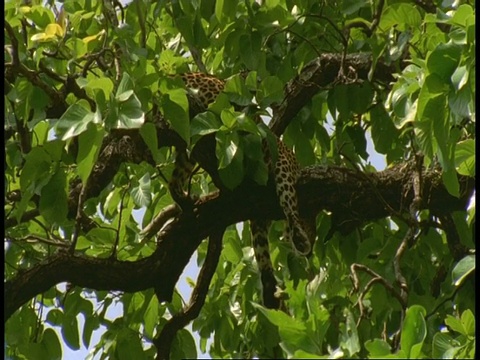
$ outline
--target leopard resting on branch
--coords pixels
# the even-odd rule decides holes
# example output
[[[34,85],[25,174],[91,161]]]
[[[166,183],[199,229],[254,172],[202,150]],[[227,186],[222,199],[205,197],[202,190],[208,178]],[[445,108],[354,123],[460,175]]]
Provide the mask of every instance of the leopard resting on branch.
[[[299,166],[294,154],[277,136],[276,138],[278,154],[275,164],[272,160],[266,139],[262,140],[262,148],[269,175],[273,176],[277,195],[286,220],[286,229],[283,237],[292,244],[296,253],[305,256],[310,254],[315,240],[315,224],[314,219],[304,220],[299,214],[297,194],[295,187],[299,174]],[[270,221],[254,219],[250,221],[255,258],[259,268],[264,288],[264,304],[266,301],[265,288],[269,287],[270,292],[275,291],[276,282],[273,276],[273,268],[269,253],[268,232]],[[208,74],[193,72],[178,75],[182,80],[187,91],[195,96],[205,109],[216,100],[217,96],[224,90],[225,81]],[[168,186],[173,199],[180,205],[188,203],[189,196],[185,189],[194,169],[195,161],[187,156],[186,149],[177,149],[175,168]],[[262,121],[258,114],[254,120],[258,124]]]

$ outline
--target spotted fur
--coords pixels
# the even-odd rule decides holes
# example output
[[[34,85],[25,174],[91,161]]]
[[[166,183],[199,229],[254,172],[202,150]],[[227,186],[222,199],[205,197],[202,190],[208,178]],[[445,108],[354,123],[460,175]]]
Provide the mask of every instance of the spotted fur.
[[[277,195],[287,221],[286,222],[285,238],[292,243],[295,251],[302,255],[310,254],[315,237],[315,229],[314,220],[305,220],[299,216],[297,194],[295,188],[299,174],[299,167],[293,152],[283,144],[281,140],[277,137],[278,158],[273,165],[266,140],[263,144],[265,159],[270,174],[274,176]],[[274,287],[276,283],[273,277],[273,269],[269,253],[268,238],[269,222],[262,220],[251,221],[251,226],[255,256],[261,274],[263,286]],[[180,75],[188,91],[197,97],[205,107],[214,101],[219,93],[224,89],[224,81],[213,76],[201,73],[187,73]],[[193,163],[186,156],[186,151],[178,153],[173,175],[169,185],[174,200],[180,204],[187,195],[183,189],[193,169]],[[276,308],[277,299],[265,299],[265,297],[274,294],[275,288],[264,289],[264,302],[268,301]],[[262,121],[259,117],[256,121]]]

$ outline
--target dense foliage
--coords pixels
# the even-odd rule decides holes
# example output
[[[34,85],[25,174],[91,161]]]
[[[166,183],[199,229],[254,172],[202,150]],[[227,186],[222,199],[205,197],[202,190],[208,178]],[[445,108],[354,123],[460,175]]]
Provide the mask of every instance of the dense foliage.
[[[24,1],[5,1],[5,275],[6,355],[13,359],[62,359],[62,343],[74,350],[84,344],[97,358],[133,359],[198,357],[197,346],[212,357],[405,358],[475,357],[475,246],[474,242],[475,204],[470,179],[475,176],[475,2],[459,1],[177,0],[135,0],[127,5],[107,0]],[[341,216],[337,208],[318,205],[317,241],[311,258],[298,258],[282,239],[283,221],[274,222],[270,232],[271,254],[283,301],[282,310],[262,307],[262,286],[254,259],[248,222],[210,232],[200,227],[186,232],[210,235],[197,249],[198,264],[205,267],[206,288],[197,288],[190,303],[175,290],[168,302],[161,296],[163,284],[177,281],[178,276],[148,279],[141,285],[114,276],[132,264],[139,267],[158,253],[156,240],[141,231],[174,202],[166,187],[175,163],[172,145],[182,143],[192,150],[207,137],[214,135],[218,177],[227,189],[236,189],[245,182],[265,186],[268,180],[261,150],[261,138],[270,138],[270,130],[256,126],[248,111],[237,110],[255,102],[267,119],[273,115],[270,129],[295,151],[299,164],[325,169],[336,166],[358,172],[358,176],[377,173],[366,147],[368,142],[385,157],[387,167],[415,175],[404,179],[403,187],[392,188],[392,196],[411,200],[396,207],[384,198],[386,215],[365,222],[353,196],[342,205],[349,215]],[[192,118],[192,105],[178,81],[166,75],[190,71],[207,72],[228,80],[225,93],[209,109]],[[291,94],[309,83],[302,83],[315,58],[336,66],[330,80],[320,81],[296,112],[281,119],[282,106],[300,101]],[[214,192],[213,172],[206,168],[193,176],[190,191],[197,196]],[[194,335],[186,329],[172,331],[174,320],[193,314]],[[328,199],[350,191],[349,187],[332,186],[320,194]],[[112,304],[122,304],[123,315],[112,322],[105,314]],[[448,211],[432,210],[427,193],[439,200]],[[217,261],[213,241],[223,235],[223,249]],[[164,261],[181,256],[182,246],[172,247]],[[428,172],[436,180],[428,190],[422,187]],[[170,133],[154,124],[158,116],[165,120]],[[103,330],[99,343],[91,342],[93,331]],[[226,210],[211,215],[223,221]],[[454,198],[463,205],[449,207]],[[347,216],[354,226],[342,225]],[[79,329],[79,314],[85,319]],[[261,207],[254,201],[249,208]]]

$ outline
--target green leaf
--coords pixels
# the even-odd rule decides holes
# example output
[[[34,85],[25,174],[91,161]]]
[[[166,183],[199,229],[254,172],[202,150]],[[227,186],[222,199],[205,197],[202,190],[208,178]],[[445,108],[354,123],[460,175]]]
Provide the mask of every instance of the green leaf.
[[[422,19],[420,14],[418,10],[414,5],[405,3],[397,3],[389,6],[385,7],[384,11],[380,19],[379,28],[383,31],[387,31],[391,28],[395,26],[397,27],[399,31],[403,31],[407,30],[411,28],[416,29],[421,25]]]
[[[467,4],[462,4],[453,12],[453,16],[450,21],[452,24],[456,24],[462,26],[466,26],[468,18],[474,15],[474,11],[471,5]]]
[[[373,99],[374,93],[372,86],[369,82],[364,82],[360,84],[353,84],[348,87],[348,98],[350,109],[353,113],[362,114],[366,112],[371,105]]]
[[[460,60],[461,54],[461,47],[452,43],[447,44],[441,44],[437,46],[435,50],[431,52],[427,58],[427,67],[430,74],[436,74],[440,76],[444,82],[449,81],[449,80],[456,69]]]
[[[413,305],[407,309],[405,318],[401,334],[401,348],[405,353],[408,358],[417,358],[421,355],[421,351],[427,332],[425,319],[426,311],[421,305]]]
[[[158,147],[157,129],[153,123],[148,122],[143,124],[139,131],[142,138],[145,143],[152,154],[155,163],[160,163],[164,161]]]
[[[132,80],[127,72],[123,72],[122,78],[118,87],[115,97],[120,101],[124,101],[130,97],[133,93],[134,85]]]
[[[131,93],[125,100],[117,99],[119,101],[118,106],[118,117],[117,121],[113,124],[112,128],[127,129],[133,129],[140,128],[143,124],[145,119],[143,109],[142,111],[141,103],[137,97],[132,91]],[[121,94],[124,95],[130,93],[130,91],[127,91]]]
[[[174,89],[167,92],[162,98],[162,106],[165,117],[172,127],[188,145],[190,142],[190,132],[188,100],[184,89]]]
[[[284,335],[291,334],[293,337],[287,336],[292,339],[295,337],[303,337],[305,332],[306,332],[306,328],[304,324],[298,320],[291,317],[285,313],[281,311],[277,310],[267,309],[257,304],[253,304],[256,308],[262,312],[272,324],[276,325],[280,329],[282,329]]]
[[[131,193],[134,201],[138,208],[147,207],[151,203],[152,195],[151,190],[150,175],[147,171],[139,180],[139,185],[131,189]]]
[[[475,141],[472,139],[467,139],[456,144],[455,153],[455,166],[458,173],[462,175],[470,176],[475,177]]]
[[[395,126],[391,118],[385,109],[384,105],[378,105],[373,107],[370,111],[371,127],[371,134],[373,142],[375,146],[375,150],[379,153],[386,154],[391,151],[394,147],[399,135],[398,131]]]
[[[192,120],[190,127],[190,133],[191,137],[198,135],[202,136],[218,131],[222,125],[215,114],[209,111],[203,112],[195,116]]]
[[[448,334],[438,332],[434,335],[432,343],[432,358],[443,359],[450,358],[449,354],[457,351],[459,343],[455,340]]]
[[[457,332],[464,335],[466,334],[465,328],[464,328],[463,324],[460,319],[457,319],[456,317],[449,315],[448,314],[445,320],[445,323],[452,331]]]
[[[384,356],[389,355],[391,352],[391,348],[389,344],[385,341],[380,339],[374,339],[372,340],[367,340],[365,343],[365,347],[369,352],[370,355],[369,358],[380,358]]]
[[[42,344],[45,348],[48,355],[48,358],[54,360],[58,360],[62,359],[62,348],[56,332],[50,328],[46,328],[43,334]]]
[[[228,96],[231,102],[235,103],[241,106],[249,105],[252,101],[252,95],[246,86],[244,81],[239,74],[237,74],[227,80],[225,84],[224,91]]]
[[[315,354],[309,353],[303,350],[298,350],[293,354],[293,358],[298,359],[324,359],[329,358],[329,357],[317,355]]]
[[[302,349],[309,352],[316,352],[318,349],[309,336],[305,324],[300,320],[291,317],[282,311],[267,309],[253,302],[252,305],[262,312],[273,325],[277,326],[283,344],[294,352],[298,349]]]
[[[63,324],[61,330],[62,335],[65,342],[68,347],[74,350],[78,350],[80,348],[78,324],[77,319],[75,315],[65,315],[63,320]]]
[[[248,69],[255,70],[258,68],[259,60],[259,55],[261,52],[261,46],[262,36],[257,30],[249,34],[245,34],[241,35],[239,40],[240,58],[245,64]]]
[[[98,92],[102,92],[104,97],[107,101],[110,99],[111,94],[113,94],[114,84],[111,79],[110,79],[106,77],[101,77],[103,78],[94,78],[89,80],[87,84],[85,84],[85,89],[90,90],[95,94]]]
[[[241,138],[241,142],[246,156],[248,158],[246,162],[247,167],[246,172],[260,185],[266,185],[269,177],[267,165],[265,163],[264,159],[264,155],[261,137],[255,134],[249,134]]]
[[[50,171],[52,164],[51,156],[41,147],[35,147],[27,154],[22,171],[20,175],[20,186],[22,193],[35,193],[39,194],[43,186],[49,182],[52,175]]]
[[[159,320],[158,315],[159,311],[158,310],[159,304],[158,299],[156,296],[152,296],[149,303],[148,304],[144,314],[145,327],[145,331],[147,335],[152,339],[154,335],[154,331],[157,325]]]
[[[90,344],[91,337],[93,333],[93,331],[99,328],[100,326],[100,322],[97,316],[86,316],[85,318],[85,322],[83,328],[82,340],[84,347],[89,348]]]
[[[258,88],[257,95],[257,100],[259,104],[262,108],[270,105],[274,103],[280,103],[283,99],[284,95],[283,88],[283,83],[278,77],[274,76],[269,76],[263,79]]]
[[[218,131],[216,134],[216,155],[219,162],[219,169],[222,169],[230,165],[233,159],[236,155],[239,149],[239,138],[237,132],[227,131]]]
[[[90,122],[99,123],[100,121],[99,115],[89,110],[86,106],[81,104],[85,104],[85,100],[81,100],[71,105],[61,117],[55,126],[56,133],[60,136],[63,141],[76,136],[87,130],[87,127]]]
[[[103,129],[96,126],[96,125],[92,123],[87,126],[87,130],[80,135],[78,141],[77,168],[77,172],[83,184],[86,184],[88,178],[98,157],[103,138],[105,133]]]
[[[226,24],[229,19],[233,18],[237,9],[237,6],[238,0],[219,0],[215,2],[215,15],[218,20],[219,23],[223,25]]]
[[[231,111],[232,110],[227,109],[222,111],[220,117],[222,121],[222,122],[226,127],[228,129],[232,129],[235,125],[237,121],[237,117],[239,113]]]
[[[197,352],[196,348],[195,341],[191,333],[185,329],[181,329],[177,334],[172,344],[171,357],[172,359],[189,358],[197,358]]]
[[[224,245],[223,254],[228,261],[233,264],[239,264],[243,257],[243,253],[238,236],[236,230],[227,230],[224,235],[223,241]]]
[[[419,95],[415,124],[415,131],[422,151],[431,159],[433,158],[434,149],[436,149],[437,143],[432,136],[436,130],[436,137],[440,137],[443,142],[442,147],[446,146],[445,142],[444,127],[446,119],[446,97],[444,92],[448,87],[437,74],[431,74],[426,78]],[[448,165],[447,161],[443,161],[442,165]],[[448,158],[443,160],[448,160]]]
[[[475,270],[475,255],[467,255],[457,263],[452,271],[452,282],[455,286],[459,287],[466,277]]]
[[[451,77],[452,84],[453,84],[456,91],[458,91],[463,88],[468,81],[469,77],[469,73],[466,66],[460,66],[455,69],[455,70]]]
[[[459,197],[460,193],[460,187],[456,171],[453,169],[447,169],[449,170],[444,170],[442,174],[442,179],[445,186],[448,192],[452,195],[456,197]]]
[[[141,341],[137,333],[127,327],[123,327],[118,333],[116,340],[115,356],[113,358],[121,360],[139,359],[138,360],[146,359],[144,351],[142,347]]]
[[[39,204],[39,210],[41,215],[51,224],[62,224],[66,221],[68,209],[67,180],[66,174],[63,168],[59,167],[50,180],[42,189]]]
[[[476,336],[475,335],[475,318],[473,313],[469,308],[462,313],[461,317],[461,321],[465,331],[465,335],[472,337]]]
[[[63,312],[57,309],[53,309],[49,311],[47,315],[46,322],[52,325],[57,326],[61,326],[63,322],[63,318],[64,314]]]
[[[349,357],[357,353],[361,350],[359,340],[356,324],[352,314],[348,309],[345,309],[344,312],[346,319],[345,323],[340,325],[341,331],[340,340],[340,344],[342,348],[348,350]]]
[[[243,150],[239,146],[239,140],[237,132],[230,132],[218,131],[216,134],[216,154],[219,164],[219,175],[222,181],[227,188],[232,189],[236,188],[244,179]]]
[[[25,17],[31,19],[39,28],[44,29],[50,24],[55,23],[55,18],[52,11],[41,5],[34,5],[26,12],[24,12]]]

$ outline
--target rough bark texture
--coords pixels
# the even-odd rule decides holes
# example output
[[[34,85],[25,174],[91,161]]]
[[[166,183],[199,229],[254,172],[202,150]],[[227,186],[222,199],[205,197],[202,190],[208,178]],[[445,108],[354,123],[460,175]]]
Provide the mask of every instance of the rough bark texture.
[[[34,296],[47,290],[58,283],[66,281],[81,287],[99,290],[117,290],[131,292],[154,288],[160,301],[170,301],[176,282],[201,241],[218,228],[253,218],[281,219],[282,213],[272,185],[266,187],[250,184],[244,184],[232,192],[215,193],[198,201],[193,213],[184,213],[162,230],[157,249],[150,257],[132,262],[119,261],[111,259],[100,259],[60,252],[5,283],[4,297],[5,301],[4,314],[6,320],[22,305]],[[301,207],[305,215],[315,213],[323,209],[331,211],[336,229],[344,234],[362,223],[392,215],[392,211],[401,214],[407,211],[413,196],[409,182],[414,170],[407,164],[403,164],[378,173],[364,174],[348,168],[315,166],[303,169],[298,189]],[[474,181],[469,178],[460,178],[462,195],[459,199],[449,195],[442,184],[440,173],[428,170],[424,175],[423,208],[429,209],[434,213],[443,214],[464,209],[474,188]]]

